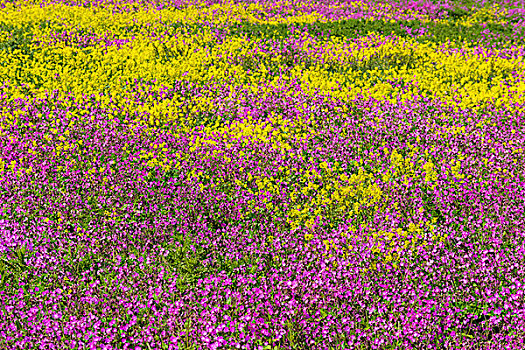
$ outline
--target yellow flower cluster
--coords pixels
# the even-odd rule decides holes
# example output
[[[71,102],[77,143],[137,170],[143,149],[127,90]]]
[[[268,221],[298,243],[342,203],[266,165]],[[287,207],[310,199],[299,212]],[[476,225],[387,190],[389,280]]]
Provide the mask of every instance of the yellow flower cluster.
[[[248,21],[262,5],[250,4],[247,8],[229,3],[203,8],[191,6],[184,9],[140,10],[135,13],[113,13],[107,9],[94,9],[61,5],[43,6],[22,6],[16,10],[0,12],[1,22],[21,28],[25,24],[47,21],[48,26],[35,26],[26,34],[35,43],[31,54],[18,50],[0,52],[0,60],[10,64],[0,66],[0,78],[11,85],[9,93],[12,99],[22,96],[29,91],[36,97],[43,97],[46,91],[72,91],[78,97],[104,91],[112,91],[112,103],[107,95],[99,98],[106,106],[127,105],[129,94],[124,93],[123,84],[139,77],[146,81],[156,81],[153,89],[169,85],[175,79],[194,81],[228,81],[233,85],[244,85],[263,98],[274,88],[296,78],[312,92],[319,90],[330,94],[333,99],[351,99],[359,95],[384,100],[408,100],[415,94],[438,98],[461,107],[481,108],[490,101],[503,105],[524,100],[525,83],[517,78],[524,73],[523,58],[507,59],[493,56],[488,59],[475,51],[475,47],[465,43],[461,53],[447,44],[421,44],[411,39],[388,38],[373,33],[358,42],[349,42],[337,37],[321,39],[305,36],[296,54],[301,60],[288,72],[280,77],[272,73],[282,65],[284,54],[277,52],[269,53],[257,49],[266,39],[256,40],[231,36],[219,45],[209,28],[190,31],[166,25],[170,23],[183,22],[188,25],[211,19],[217,25],[234,22],[235,14]],[[139,106],[134,103],[129,105],[129,110],[140,115],[146,113],[148,117],[145,122],[157,127],[166,121],[180,120],[181,96],[170,101],[156,102]],[[81,35],[85,33],[100,37],[108,33],[111,40],[125,40],[121,47],[114,45],[107,47],[101,43],[86,47],[79,47],[59,41],[53,44],[53,33],[63,31]],[[216,108],[209,99],[197,97],[188,113]],[[484,18],[495,10],[483,10],[474,14],[469,23]],[[128,29],[149,22],[152,29],[133,32]],[[163,39],[151,38],[152,31],[167,33]],[[242,65],[246,61],[251,61],[250,70]],[[298,20],[292,16],[281,20],[292,21]],[[26,84],[27,89],[20,89],[19,82]],[[313,15],[309,15],[313,23],[317,18]],[[398,81],[398,86],[387,81]]]
[[[331,228],[335,226],[335,221],[339,218],[357,217],[361,213],[362,209],[376,206],[382,198],[383,193],[377,185],[373,175],[359,168],[356,174],[349,175],[337,168],[333,169],[329,168],[326,162],[322,162],[320,171],[313,169],[304,173],[305,185],[291,192],[290,197],[294,199],[302,194],[305,203],[301,204],[302,201],[296,200],[297,206],[288,212],[288,222],[292,228],[305,227],[311,228],[317,219],[320,224],[330,223]]]

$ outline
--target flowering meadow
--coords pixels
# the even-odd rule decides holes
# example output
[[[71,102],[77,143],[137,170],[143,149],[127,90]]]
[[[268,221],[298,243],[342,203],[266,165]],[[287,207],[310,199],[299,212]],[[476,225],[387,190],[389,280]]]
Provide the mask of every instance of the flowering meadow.
[[[418,1],[295,0],[291,1],[171,0],[0,0],[0,349],[444,349],[525,349],[525,9],[519,1]]]

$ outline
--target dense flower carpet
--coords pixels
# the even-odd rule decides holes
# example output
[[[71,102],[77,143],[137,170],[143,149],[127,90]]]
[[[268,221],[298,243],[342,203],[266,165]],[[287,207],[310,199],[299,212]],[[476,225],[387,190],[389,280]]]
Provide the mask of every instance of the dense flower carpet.
[[[0,0],[0,349],[525,349],[525,6],[517,1],[394,1],[314,0],[308,1],[78,0]]]

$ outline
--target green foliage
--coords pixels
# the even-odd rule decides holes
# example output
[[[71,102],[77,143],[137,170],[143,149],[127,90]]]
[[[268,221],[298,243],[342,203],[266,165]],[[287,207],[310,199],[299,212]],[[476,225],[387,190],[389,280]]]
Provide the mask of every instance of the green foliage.
[[[494,23],[481,24],[476,23],[469,27],[459,24],[456,20],[469,14],[465,10],[457,9],[450,12],[451,20],[440,23],[423,23],[417,20],[405,21],[398,21],[394,23],[381,21],[368,21],[360,19],[350,19],[325,23],[300,24],[294,23],[290,24],[262,25],[245,22],[230,28],[230,33],[234,35],[245,36],[252,38],[270,37],[279,40],[294,36],[302,35],[302,31],[298,30],[292,33],[292,28],[305,29],[310,35],[324,37],[332,36],[350,39],[356,39],[372,33],[378,33],[384,35],[395,35],[403,38],[414,37],[413,33],[423,32],[414,39],[420,42],[431,42],[440,43],[450,41],[455,43],[470,42],[476,42],[482,39],[492,44],[501,44],[499,36],[505,37],[507,44],[517,43],[518,39],[512,39],[513,34],[517,37],[525,37],[525,33],[514,33],[512,27]],[[483,39],[482,32],[489,31],[492,35]],[[519,42],[524,41],[519,38]]]
[[[12,53],[18,51],[24,54],[28,55],[33,52],[32,43],[32,25],[30,24],[19,27],[13,25],[0,22],[0,50],[8,51],[6,53]],[[5,39],[1,39],[5,35],[8,37]]]

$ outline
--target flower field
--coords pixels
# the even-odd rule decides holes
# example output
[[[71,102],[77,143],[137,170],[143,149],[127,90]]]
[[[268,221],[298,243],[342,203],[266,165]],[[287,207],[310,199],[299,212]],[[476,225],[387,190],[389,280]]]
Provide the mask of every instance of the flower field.
[[[0,0],[0,349],[450,349],[525,349],[525,8],[519,1],[404,1],[76,0]]]

